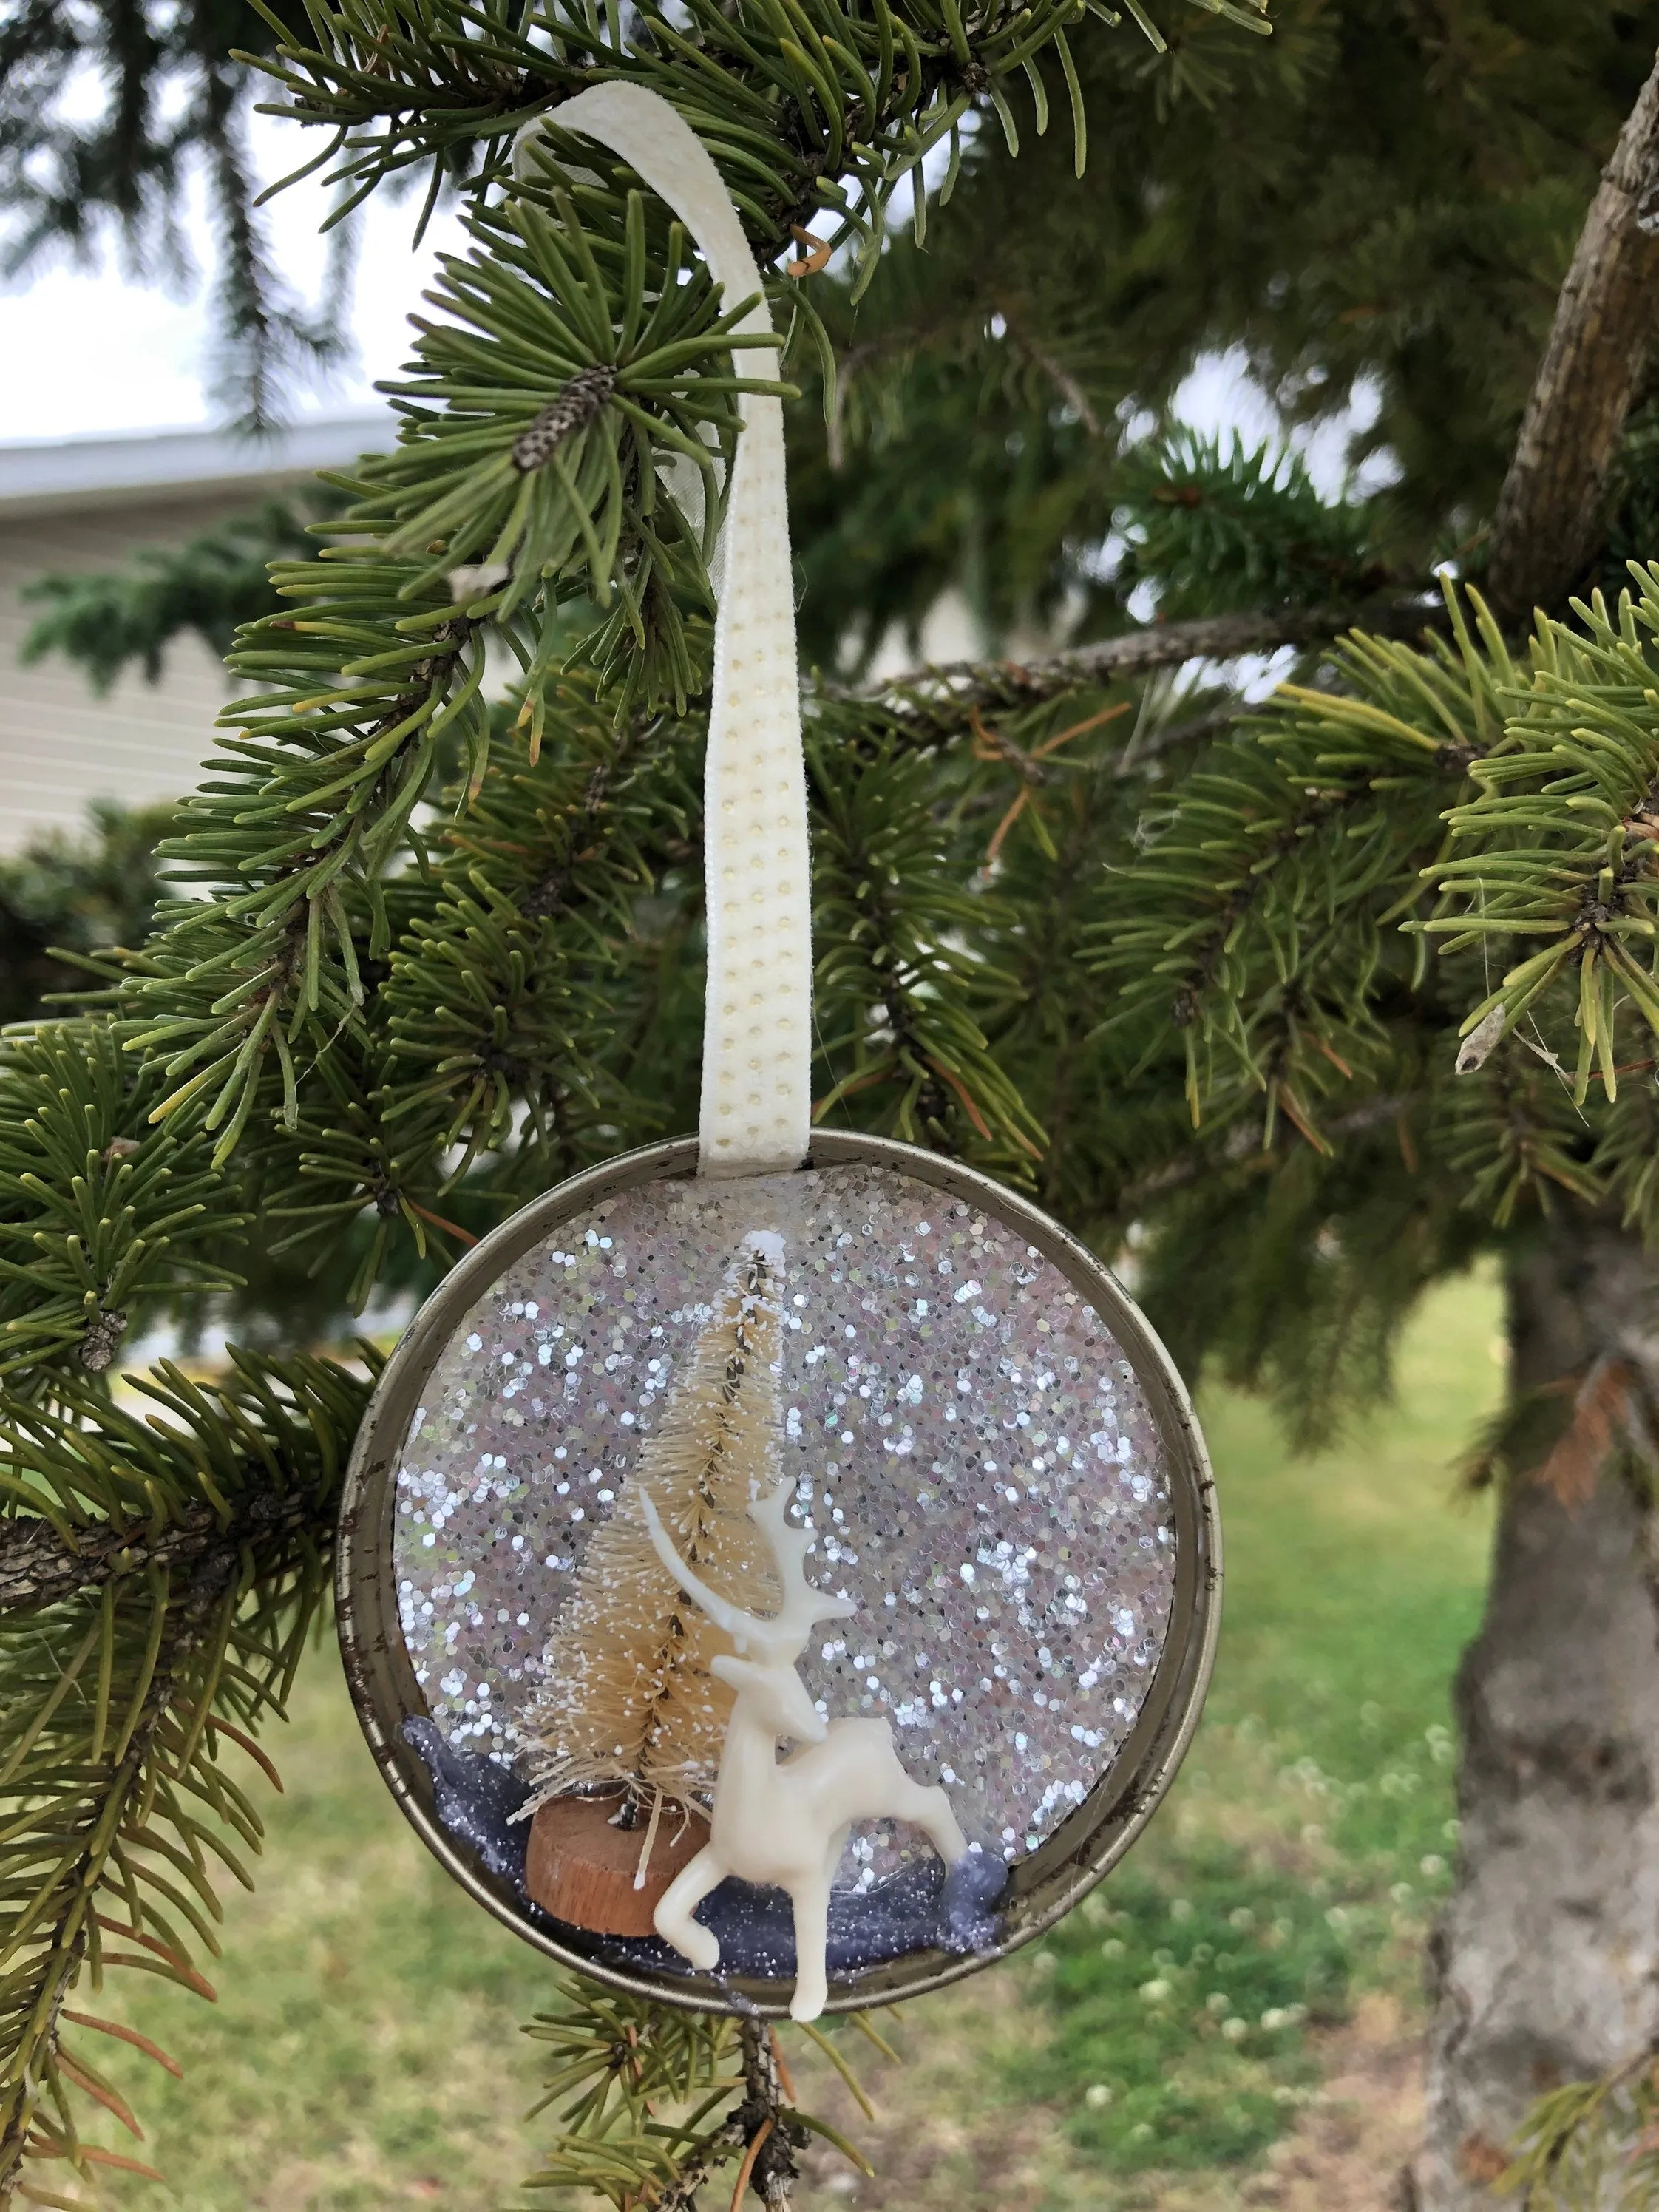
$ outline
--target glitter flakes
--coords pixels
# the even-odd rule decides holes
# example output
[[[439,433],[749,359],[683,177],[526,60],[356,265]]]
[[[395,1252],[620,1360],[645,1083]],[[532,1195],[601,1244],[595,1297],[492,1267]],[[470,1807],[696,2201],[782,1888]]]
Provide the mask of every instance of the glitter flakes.
[[[800,1668],[811,1695],[827,1713],[884,1715],[916,1781],[944,1782],[969,1838],[1008,1860],[1038,1847],[1111,1765],[1133,1728],[1162,1649],[1176,1573],[1169,1481],[1153,1421],[1128,1361],[1096,1311],[1013,1229],[890,1169],[859,1164],[755,1180],[654,1182],[604,1202],[515,1263],[467,1313],[434,1367],[398,1463],[395,1547],[402,1632],[446,1740],[515,1763],[551,1629],[575,1586],[588,1543],[615,1507],[716,1299],[732,1255],[751,1229],[775,1230],[785,1243],[780,1445],[799,1519],[815,1532],[808,1571],[860,1602],[845,1637],[812,1646]],[[884,1822],[853,1839],[840,1880],[866,1888],[928,1849]]]

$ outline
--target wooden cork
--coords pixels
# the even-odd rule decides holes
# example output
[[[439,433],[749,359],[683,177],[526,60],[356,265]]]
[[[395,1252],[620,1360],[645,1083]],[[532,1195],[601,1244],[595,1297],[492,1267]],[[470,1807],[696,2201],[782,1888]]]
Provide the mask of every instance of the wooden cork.
[[[532,1818],[524,1881],[532,1901],[568,1924],[607,1934],[642,1936],[653,1934],[653,1913],[665,1888],[708,1840],[707,1823],[696,1816],[687,1820],[679,1806],[663,1806],[642,1886],[635,1887],[635,1879],[647,1832],[645,1825],[625,1830],[611,1825],[621,1799],[570,1796],[543,1804]]]

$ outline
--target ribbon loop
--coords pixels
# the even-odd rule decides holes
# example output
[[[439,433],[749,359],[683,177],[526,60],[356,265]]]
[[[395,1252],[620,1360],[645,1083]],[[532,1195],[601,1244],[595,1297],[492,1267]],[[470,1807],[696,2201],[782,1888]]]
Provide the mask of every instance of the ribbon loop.
[[[811,1131],[811,883],[781,402],[774,396],[740,394],[741,430],[729,487],[722,539],[705,778],[705,869],[708,955],[698,1172],[718,1176],[787,1170],[805,1158]],[[762,281],[733,204],[708,152],[666,100],[644,87],[617,81],[592,88],[561,104],[550,119],[617,152],[686,224],[730,305],[756,292]],[[774,332],[763,297],[736,325],[739,332]]]

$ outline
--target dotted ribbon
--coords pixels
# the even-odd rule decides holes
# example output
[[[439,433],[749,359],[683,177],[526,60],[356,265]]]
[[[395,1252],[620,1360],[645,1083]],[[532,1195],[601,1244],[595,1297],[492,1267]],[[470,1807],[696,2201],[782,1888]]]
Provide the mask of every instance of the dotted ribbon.
[[[805,1158],[811,1128],[811,886],[781,402],[773,396],[739,394],[741,424],[722,534],[705,781],[705,855],[708,957],[698,1172],[720,1176],[789,1170]],[[562,131],[579,131],[617,152],[687,225],[729,306],[760,290],[761,278],[731,198],[703,146],[665,99],[641,86],[618,82],[597,86],[560,105],[551,118]],[[737,331],[774,333],[763,296],[736,325]]]

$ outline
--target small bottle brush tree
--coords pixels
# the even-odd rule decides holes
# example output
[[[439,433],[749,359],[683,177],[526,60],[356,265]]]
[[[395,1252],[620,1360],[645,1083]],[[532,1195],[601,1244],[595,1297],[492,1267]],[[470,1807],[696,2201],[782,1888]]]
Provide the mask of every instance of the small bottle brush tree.
[[[727,1643],[661,1562],[644,1513],[641,1494],[647,1491],[678,1552],[719,1595],[748,1612],[771,1612],[780,1595],[766,1547],[747,1510],[781,1480],[777,1365],[781,1330],[778,1265],[772,1239],[753,1237],[732,1268],[719,1314],[700,1332],[687,1373],[673,1389],[659,1428],[642,1448],[611,1516],[594,1534],[543,1660],[546,1691],[528,1716],[538,1747],[531,1766],[538,1801],[599,1783],[623,1785],[628,1825],[646,1817],[653,1831],[665,1801],[690,1817],[706,1811],[732,1695],[709,1671],[708,1660]]]

